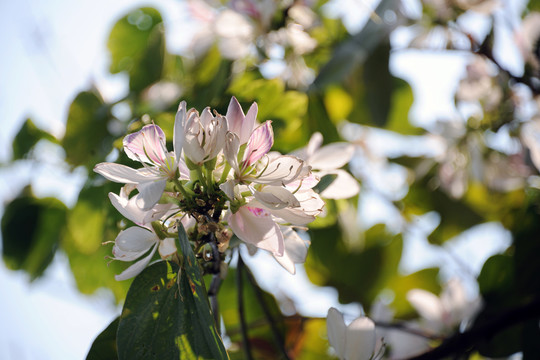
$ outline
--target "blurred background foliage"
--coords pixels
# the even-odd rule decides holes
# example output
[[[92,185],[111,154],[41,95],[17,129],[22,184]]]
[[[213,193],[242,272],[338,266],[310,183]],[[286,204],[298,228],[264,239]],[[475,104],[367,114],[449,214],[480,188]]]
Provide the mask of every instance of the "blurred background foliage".
[[[419,318],[407,298],[408,290],[423,289],[439,295],[445,282],[436,266],[406,274],[399,265],[405,261],[404,242],[417,221],[428,214],[438,219],[426,235],[431,244],[441,246],[480,224],[495,221],[511,233],[511,245],[502,253],[488,258],[479,274],[472,274],[484,306],[468,329],[458,326],[429,344],[444,347],[444,338],[458,339],[452,349],[455,356],[505,357],[520,351],[526,359],[540,359],[538,343],[540,311],[529,304],[538,304],[540,291],[540,194],[538,190],[538,154],[540,142],[538,123],[539,66],[538,49],[540,31],[530,36],[517,26],[523,58],[523,74],[513,74],[501,66],[493,50],[496,23],[493,13],[504,3],[492,1],[422,1],[416,14],[398,1],[383,0],[365,8],[366,21],[359,31],[348,31],[339,18],[329,18],[324,10],[328,1],[191,2],[193,12],[210,30],[196,38],[189,54],[172,54],[167,48],[162,14],[150,6],[131,10],[112,27],[107,44],[110,55],[110,74],[127,74],[128,92],[113,102],[105,101],[98,88],[89,88],[74,97],[67,116],[65,135],[59,140],[27,119],[14,139],[12,162],[36,160],[35,145],[44,140],[62,148],[71,169],[86,168],[87,179],[74,206],[68,207],[56,198],[36,198],[29,185],[5,207],[2,223],[2,258],[9,269],[26,271],[32,280],[42,275],[58,250],[66,253],[80,292],[90,294],[103,287],[111,290],[117,302],[123,302],[131,281],[116,282],[113,277],[127,266],[115,261],[106,266],[111,247],[101,244],[112,240],[127,223],[108,202],[107,193],[121,188],[91,172],[95,164],[107,160],[131,164],[121,149],[121,138],[152,121],[161,126],[171,142],[174,114],[181,99],[199,110],[208,105],[224,115],[231,96],[236,96],[245,110],[255,100],[259,107],[258,121],[273,119],[276,149],[284,153],[303,147],[314,132],[322,132],[325,143],[348,140],[358,148],[349,168],[364,189],[351,200],[327,200],[326,215],[309,228],[311,244],[304,270],[314,285],[335,287],[343,304],[359,303],[368,315],[379,301],[392,310],[395,322]],[[308,317],[278,302],[274,296],[260,288],[249,269],[232,266],[218,294],[230,358],[243,358],[239,325],[237,288],[239,281],[244,284],[244,303],[252,349],[257,359],[276,359],[284,348],[292,359],[329,359],[325,319]],[[404,47],[421,52],[460,52],[470,63],[456,90],[455,105],[459,111],[445,119],[436,119],[429,125],[421,125],[408,118],[415,97],[410,84],[391,73],[389,63],[394,50],[392,35],[405,28],[412,34]],[[390,184],[387,178],[379,182],[374,173],[396,166],[405,177],[395,193],[392,186],[378,194],[393,208],[395,220],[364,227],[359,206],[366,190],[375,191]],[[461,27],[461,18],[472,12],[491,21],[481,38]],[[234,11],[250,26],[236,34],[231,24],[212,25],[224,11]],[[373,149],[373,134],[383,133],[396,149],[383,155]],[[540,2],[532,0],[522,11],[523,23],[540,9]],[[509,149],[501,148],[492,138],[498,134],[515,145]],[[474,333],[472,343],[462,345],[458,338],[468,331]],[[243,12],[240,4],[254,4],[259,13]],[[279,72],[267,65],[276,59],[272,52],[279,51]],[[433,151],[425,141],[435,141],[439,150]]]

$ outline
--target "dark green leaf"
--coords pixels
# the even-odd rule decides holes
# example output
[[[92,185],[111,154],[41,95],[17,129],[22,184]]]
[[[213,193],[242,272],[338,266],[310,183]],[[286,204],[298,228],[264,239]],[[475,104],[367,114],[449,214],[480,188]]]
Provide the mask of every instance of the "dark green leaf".
[[[179,241],[183,256],[183,264],[181,270],[176,263],[160,261],[147,268],[135,278],[128,293],[118,328],[118,347],[119,359],[194,359],[198,358],[209,359],[227,359],[228,357],[213,319],[200,270],[183,227],[179,229]]]
[[[24,123],[15,137],[12,144],[13,156],[13,160],[23,159],[39,140],[44,139],[54,143],[58,142],[56,138],[50,134],[36,127],[32,120],[28,118]]]
[[[22,194],[7,205],[1,222],[3,259],[8,268],[16,270],[25,270],[33,280],[42,274],[53,258],[57,248],[66,217],[66,206],[56,198],[36,198],[31,194],[31,190],[27,187]]]
[[[66,161],[70,164],[75,166],[84,165],[90,169],[99,161],[111,151],[112,140],[107,129],[109,117],[109,110],[97,92],[90,91],[79,93],[72,103],[69,109],[65,135],[62,142],[62,145],[66,153]]]
[[[86,358],[86,360],[118,360],[117,345],[116,336],[120,317],[118,317],[110,323],[103,332],[99,334],[92,344],[92,345]]]

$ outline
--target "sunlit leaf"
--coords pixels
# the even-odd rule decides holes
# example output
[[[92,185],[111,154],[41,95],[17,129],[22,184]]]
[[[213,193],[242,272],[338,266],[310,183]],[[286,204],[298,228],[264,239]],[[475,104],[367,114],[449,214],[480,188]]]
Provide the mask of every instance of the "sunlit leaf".
[[[108,108],[104,103],[100,95],[93,91],[86,91],[78,94],[70,106],[68,116],[66,127],[66,132],[62,141],[62,145],[66,153],[66,161],[70,164],[75,166],[84,165],[90,169],[103,157],[110,152],[113,139],[109,134],[107,127],[110,117]]]
[[[112,74],[124,71],[128,72],[130,79],[130,89],[137,92],[160,79],[162,74],[165,48],[165,43],[162,25],[162,19],[160,14],[156,9],[146,7],[134,10],[117,22],[111,31],[107,45],[111,55],[111,61],[110,70]]]

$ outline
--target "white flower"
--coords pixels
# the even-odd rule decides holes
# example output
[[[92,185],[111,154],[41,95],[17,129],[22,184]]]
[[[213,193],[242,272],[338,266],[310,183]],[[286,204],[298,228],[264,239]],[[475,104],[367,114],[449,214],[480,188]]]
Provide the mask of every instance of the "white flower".
[[[316,175],[320,178],[326,175],[332,174],[337,176],[333,182],[325,189],[321,193],[322,198],[337,199],[349,198],[358,194],[360,188],[357,180],[352,177],[347,171],[339,169],[350,161],[354,153],[354,146],[345,142],[334,143],[321,147],[323,139],[322,135],[318,132],[313,134],[306,148],[299,150],[293,154],[304,160],[306,164],[310,166]]]
[[[237,135],[239,139],[239,145],[246,144],[249,140],[256,122],[256,118],[258,111],[258,106],[256,102],[253,103],[249,109],[246,115],[244,115],[243,111],[237,99],[233,96],[230,101],[227,111],[226,116],[229,131]]]
[[[464,287],[458,279],[451,279],[446,285],[439,298],[433,293],[420,289],[416,289],[410,290],[407,294],[407,299],[425,321],[428,328],[435,333],[443,333],[451,331],[463,322],[470,319],[480,309],[481,305],[480,299],[474,300],[468,300],[466,296]]]
[[[381,353],[380,349],[376,351],[376,346],[377,342],[375,329],[375,325],[372,320],[367,317],[363,316],[357,318],[346,327],[342,314],[336,308],[330,308],[327,317],[327,330],[329,343],[334,349],[338,357],[342,360],[368,360],[377,358]]]
[[[136,260],[143,256],[151,249],[150,253],[145,257],[139,260],[120,274],[115,276],[115,279],[119,281],[131,278],[139,274],[149,263],[158,248],[162,258],[167,258],[177,251],[173,238],[166,238],[162,240],[151,230],[143,227],[131,227],[120,232],[115,240],[115,244],[113,248],[113,260],[130,261]]]
[[[144,126],[140,131],[126,136],[123,141],[124,150],[131,159],[141,162],[144,167],[139,169],[134,169],[124,165],[113,163],[101,163],[94,166],[94,171],[114,182],[136,185],[139,192],[136,204],[144,210],[152,208],[159,200],[165,188],[167,180],[177,179],[177,173],[183,173],[187,170],[180,160],[182,151],[183,131],[181,122],[175,121],[173,142],[174,152],[167,152],[165,135],[161,128],[154,124]],[[181,102],[178,113],[185,112],[185,102]]]
[[[187,112],[179,110],[176,117],[176,122],[181,122],[183,125],[183,146],[185,156],[191,160],[195,165],[202,165],[204,162],[215,159],[222,150],[225,144],[227,129],[227,122],[225,118],[218,114],[214,117],[207,106],[200,115],[195,109],[191,109]]]

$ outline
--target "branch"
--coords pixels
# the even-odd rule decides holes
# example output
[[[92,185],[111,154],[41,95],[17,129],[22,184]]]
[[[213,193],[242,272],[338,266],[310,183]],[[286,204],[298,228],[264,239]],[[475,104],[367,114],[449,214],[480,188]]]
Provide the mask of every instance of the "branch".
[[[499,332],[505,329],[524,321],[540,317],[540,298],[537,298],[526,304],[512,308],[505,312],[493,317],[489,320],[462,333],[459,333],[449,338],[440,345],[432,350],[417,356],[410,358],[410,360],[432,360],[444,358],[454,354],[466,353],[475,347],[479,342],[490,338]]]
[[[375,322],[376,327],[384,328],[393,329],[408,333],[416,336],[425,338],[431,340],[443,340],[443,337],[425,332],[419,329],[415,329],[410,327],[404,322]]]
[[[238,309],[240,321],[240,328],[242,336],[242,343],[247,360],[253,360],[253,356],[251,352],[251,347],[248,336],[246,320],[244,308],[243,289],[243,283],[242,274],[245,269],[245,265],[240,255],[240,252],[238,252],[238,259],[236,277],[237,286],[238,294]]]
[[[279,349],[282,354],[284,359],[288,360],[290,359],[286,350],[283,339],[275,321],[267,305],[262,292],[249,268],[245,267],[246,272],[248,280],[254,289],[258,301],[268,321],[275,341]],[[240,252],[239,254],[239,262],[241,259]]]

